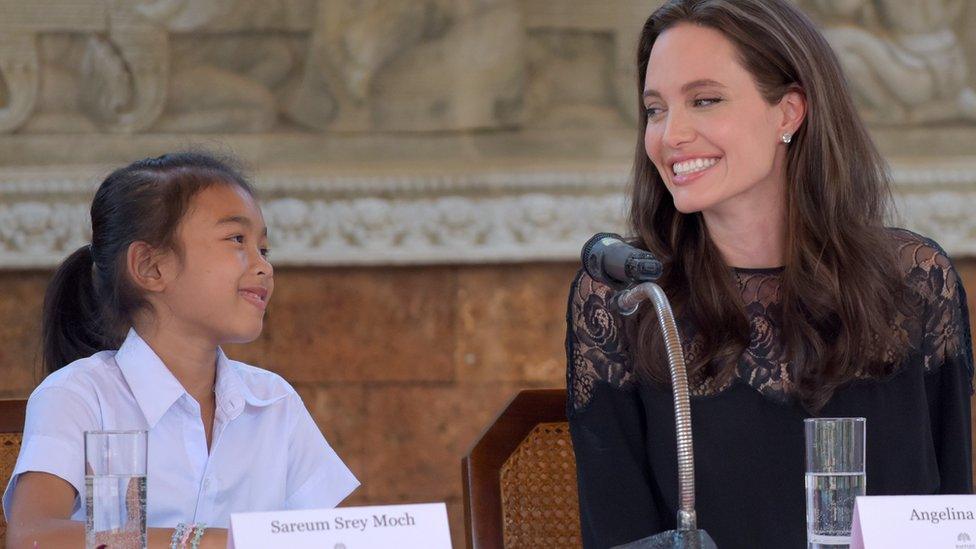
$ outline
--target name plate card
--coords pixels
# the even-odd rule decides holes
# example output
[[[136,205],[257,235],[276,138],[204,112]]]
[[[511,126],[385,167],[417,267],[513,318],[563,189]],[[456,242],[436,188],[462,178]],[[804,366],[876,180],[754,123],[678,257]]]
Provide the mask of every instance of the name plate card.
[[[935,496],[863,496],[857,498],[853,517],[851,549],[915,549],[919,548],[976,549],[976,495],[939,495]]]
[[[269,548],[310,549],[364,549],[396,547],[402,549],[452,549],[446,507],[444,503],[352,507],[332,509],[246,513],[231,514],[228,549],[265,549]]]

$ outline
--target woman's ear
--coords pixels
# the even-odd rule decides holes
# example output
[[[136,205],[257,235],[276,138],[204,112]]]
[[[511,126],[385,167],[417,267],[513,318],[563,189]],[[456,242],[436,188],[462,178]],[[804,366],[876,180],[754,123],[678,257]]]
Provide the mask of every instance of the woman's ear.
[[[144,241],[135,241],[130,244],[126,253],[126,268],[128,276],[139,288],[149,292],[160,292],[164,290],[167,281],[164,275],[165,270],[163,264],[166,254],[161,252]]]
[[[795,134],[805,118],[807,111],[807,104],[806,97],[801,88],[793,88],[784,95],[779,103],[779,108],[782,114],[780,134]]]

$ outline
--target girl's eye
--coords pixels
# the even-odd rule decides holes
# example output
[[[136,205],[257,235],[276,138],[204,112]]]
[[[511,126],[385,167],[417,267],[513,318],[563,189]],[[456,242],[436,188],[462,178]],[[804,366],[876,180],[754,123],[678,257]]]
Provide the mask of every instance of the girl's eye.
[[[648,119],[656,117],[664,110],[661,107],[653,106],[650,107],[645,107],[645,115]]]
[[[693,104],[697,107],[705,107],[717,104],[723,100],[720,98],[701,98],[694,100]]]

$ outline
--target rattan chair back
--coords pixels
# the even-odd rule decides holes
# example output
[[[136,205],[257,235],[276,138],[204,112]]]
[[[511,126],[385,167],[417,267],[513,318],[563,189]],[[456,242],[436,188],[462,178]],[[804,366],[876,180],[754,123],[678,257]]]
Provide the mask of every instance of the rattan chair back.
[[[500,477],[504,546],[508,548],[572,548],[581,546],[579,511],[575,460],[567,422],[539,423],[526,437],[502,467]]]
[[[26,400],[20,399],[0,400],[0,484],[0,490],[5,489],[15,466],[20,450],[24,425],[26,406]],[[0,549],[5,548],[6,530],[7,523],[6,519],[0,510]]]
[[[483,434],[462,462],[466,539],[469,549],[572,548],[581,546],[575,460],[565,412],[566,394],[562,389],[522,390],[505,408]]]

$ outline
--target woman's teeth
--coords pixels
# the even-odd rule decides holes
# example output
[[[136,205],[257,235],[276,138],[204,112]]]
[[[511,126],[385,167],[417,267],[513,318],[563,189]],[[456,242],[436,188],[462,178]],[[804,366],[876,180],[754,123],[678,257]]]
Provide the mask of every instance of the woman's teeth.
[[[677,163],[673,164],[673,171],[676,176],[685,175],[705,170],[716,164],[718,160],[717,158],[700,158]]]

